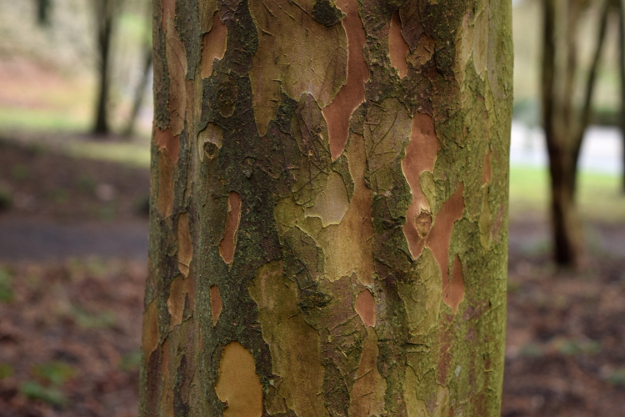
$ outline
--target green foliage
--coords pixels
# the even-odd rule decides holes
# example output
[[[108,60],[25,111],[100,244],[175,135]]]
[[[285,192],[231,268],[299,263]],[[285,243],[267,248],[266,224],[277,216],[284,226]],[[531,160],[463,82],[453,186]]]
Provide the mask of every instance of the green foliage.
[[[582,216],[586,219],[614,222],[625,222],[625,200],[620,190],[620,177],[616,175],[588,172],[580,172],[578,183],[578,202]],[[547,168],[523,166],[512,166],[510,170],[510,215],[511,219],[523,220],[541,213],[546,215],[549,202],[549,182]]]
[[[18,164],[14,166],[13,165],[11,172],[12,177],[17,180],[24,180],[30,178],[31,174],[30,170],[29,170],[28,166],[27,166],[23,164]]]
[[[536,344],[532,343],[528,343],[521,347],[519,354],[522,356],[532,358],[539,358],[543,356],[544,355],[542,347]]]
[[[76,375],[76,370],[70,365],[64,362],[55,361],[44,364],[38,364],[33,367],[33,374],[50,385],[59,386]]]
[[[621,368],[613,371],[610,373],[606,380],[611,385],[619,387],[625,387],[625,368]]]
[[[119,368],[124,371],[132,371],[138,369],[140,365],[141,361],[142,354],[140,350],[137,350],[126,354],[122,356],[120,363]]]
[[[86,174],[81,174],[76,181],[76,185],[81,189],[87,192],[92,193],[96,190],[97,183],[90,175]]]
[[[13,301],[14,295],[12,288],[12,284],[13,278],[9,271],[2,267],[0,267],[0,303],[9,303]]]
[[[4,379],[8,378],[12,376],[14,372],[14,370],[12,366],[8,364],[0,364],[0,381]]]
[[[8,209],[12,206],[13,202],[13,196],[11,191],[7,188],[0,185],[0,211],[3,211]]]
[[[78,306],[73,306],[72,315],[78,325],[85,329],[94,328],[108,328],[112,326],[116,323],[116,317],[114,313],[109,311],[105,311],[100,313],[91,313]]]
[[[29,399],[34,400],[38,400],[61,408],[67,404],[67,399],[58,387],[45,387],[34,381],[27,381],[21,384],[19,389],[22,394]]]
[[[574,355],[586,354],[591,355],[599,353],[601,349],[601,347],[599,343],[593,340],[586,340],[582,341],[567,339],[556,339],[553,343],[558,352],[562,354],[567,356]]]

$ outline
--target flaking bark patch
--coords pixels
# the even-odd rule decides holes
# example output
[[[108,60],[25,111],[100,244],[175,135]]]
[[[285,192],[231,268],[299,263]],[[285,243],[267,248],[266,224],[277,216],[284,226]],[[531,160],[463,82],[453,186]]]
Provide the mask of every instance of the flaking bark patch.
[[[201,78],[207,78],[211,76],[213,69],[213,63],[215,59],[219,60],[222,59],[226,51],[227,27],[222,22],[218,11],[214,11],[211,30],[203,36],[202,44],[201,69]]]
[[[340,0],[336,3],[346,15],[342,22],[347,38],[347,73],[345,85],[343,85],[334,99],[328,106],[323,109],[323,113],[328,125],[330,147],[332,159],[336,160],[342,153],[348,140],[350,119],[353,113],[365,99],[365,85],[369,77],[369,70],[364,58],[365,32],[358,11],[358,4],[356,0]]]
[[[189,227],[188,213],[181,213],[178,217],[178,227],[177,231],[178,249],[177,254],[179,271],[186,277],[189,275],[189,269],[193,256],[193,249]]]
[[[161,149],[157,151],[158,165],[158,183],[156,205],[158,212],[163,218],[167,218],[172,214],[174,193],[174,165],[166,149]]]
[[[160,128],[155,128],[154,133],[154,141],[160,151],[160,149],[165,149],[173,164],[175,165],[179,159],[180,145],[180,140],[178,136],[174,136],[169,128],[164,130],[158,129]]]
[[[437,154],[440,148],[440,143],[436,135],[433,120],[429,115],[418,113],[413,117],[410,140],[405,149],[405,156],[401,163],[403,175],[408,183],[412,196],[412,201],[406,213],[406,222],[402,228],[411,254],[414,260],[420,255],[426,238],[430,231],[432,223],[432,216],[430,204],[421,186],[421,176],[425,171],[433,172]]]
[[[238,193],[234,192],[229,193],[228,206],[228,213],[224,235],[220,243],[219,250],[220,255],[225,263],[230,264],[232,263],[234,258],[236,245],[237,234],[239,226],[241,214],[241,199]]]
[[[378,416],[383,414],[384,410],[384,395],[386,386],[384,378],[380,374],[377,364],[379,351],[378,346],[378,338],[373,328],[367,328],[367,338],[361,354],[360,360],[352,389],[350,393],[350,399],[349,416],[357,417],[360,416]]]
[[[464,298],[465,288],[464,278],[461,261],[458,255],[456,255],[452,269],[451,277],[443,287],[443,301],[456,313],[459,305]]]
[[[404,39],[402,34],[400,17],[399,12],[396,11],[392,16],[390,23],[388,43],[389,47],[389,55],[391,64],[398,72],[400,78],[403,78],[407,75],[408,69],[406,58],[409,52],[409,46]]]
[[[147,360],[153,352],[157,349],[159,341],[158,318],[157,306],[155,301],[152,301],[145,310],[143,316],[142,341],[143,357]]]
[[[464,209],[463,194],[463,185],[461,184],[456,191],[447,201],[442,204],[440,209],[435,218],[434,223],[426,244],[431,249],[436,260],[440,268],[442,276],[442,287],[446,288],[448,285],[450,271],[449,252],[452,232],[456,221],[462,219]]]
[[[250,294],[258,306],[259,313],[258,320],[261,326],[263,338],[270,348],[274,377],[272,378],[277,389],[273,392],[274,398],[268,398],[269,403],[283,403],[298,416],[330,416],[322,400],[324,368],[322,364],[319,333],[306,322],[297,304],[297,285],[284,276],[282,262],[275,261],[261,267],[257,272],[256,277],[249,287]],[[298,346],[294,351],[284,348]]]
[[[169,297],[167,300],[167,306],[170,317],[170,328],[182,323],[185,307],[190,301],[188,294],[191,292],[190,285],[192,284],[191,280],[182,275],[178,275],[171,283],[169,293]]]
[[[169,77],[170,85],[168,102],[169,120],[169,126],[174,136],[178,136],[183,131],[186,116],[187,96],[186,80],[187,72],[187,56],[184,44],[181,40],[175,26],[175,14],[176,0],[165,0],[163,3],[163,18],[162,22],[165,35],[165,46],[168,65]]]
[[[355,309],[358,314],[366,326],[374,327],[376,323],[375,300],[373,296],[369,290],[365,290],[360,293],[356,299],[355,305]]]
[[[250,11],[258,29],[258,48],[253,57],[253,64],[249,74],[252,86],[255,119],[260,136],[265,136],[270,121],[276,117],[276,111],[280,104],[282,92],[296,101],[303,94],[312,94],[323,109],[333,100],[340,88],[345,82],[347,59],[347,45],[345,31],[338,25],[327,27],[312,19],[313,0],[303,0],[293,2],[286,0],[277,0],[270,2],[259,0],[251,0]]]
[[[223,417],[261,417],[263,410],[263,394],[259,376],[257,374],[254,359],[250,351],[238,342],[232,342],[224,347],[219,367],[217,383],[215,389],[220,400],[225,403],[226,408],[223,413]]]

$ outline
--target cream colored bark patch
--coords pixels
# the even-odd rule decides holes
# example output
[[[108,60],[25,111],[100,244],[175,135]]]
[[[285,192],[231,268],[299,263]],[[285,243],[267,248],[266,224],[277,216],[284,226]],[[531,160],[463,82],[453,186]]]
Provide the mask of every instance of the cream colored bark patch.
[[[236,245],[236,237],[240,221],[241,211],[241,200],[239,194],[235,192],[231,192],[229,195],[228,206],[228,212],[225,231],[219,247],[219,253],[225,263],[230,264],[233,262]]]
[[[373,296],[369,290],[365,290],[360,293],[356,299],[355,305],[355,309],[365,325],[371,327],[375,326],[376,322],[375,301]]]
[[[412,196],[412,202],[406,213],[406,221],[403,230],[411,254],[414,260],[420,255],[426,238],[430,231],[432,224],[432,217],[429,202],[421,186],[421,175],[426,171],[433,171],[440,144],[435,132],[434,121],[429,115],[417,113],[412,121],[410,140],[405,149],[405,155],[401,164],[403,173],[409,185]]]
[[[403,78],[407,75],[408,69],[406,58],[409,52],[409,46],[404,39],[402,34],[400,17],[398,11],[393,13],[390,23],[388,42],[390,60],[393,67],[398,71],[400,78]]]
[[[412,120],[405,107],[397,98],[388,98],[369,109],[365,123],[364,132],[370,188],[376,193],[383,195],[389,195],[395,188],[395,166],[402,150],[410,139]]]
[[[372,249],[373,227],[371,217],[371,192],[365,182],[366,159],[364,141],[362,135],[352,135],[348,147],[347,156],[350,175],[354,183],[354,192],[346,213],[339,225],[324,228],[319,237],[320,245],[324,248],[326,276],[332,281],[336,280],[344,276],[350,276],[355,273],[359,281],[365,285],[371,285],[374,267],[373,262]]]
[[[297,305],[297,284],[283,276],[282,262],[275,261],[260,267],[249,288],[250,295],[257,304],[259,312],[258,321],[260,322],[263,338],[270,347],[276,389],[266,401],[271,404],[283,403],[298,416],[310,416],[327,417],[329,413],[324,405],[323,390],[323,380],[324,370],[322,363],[319,335],[316,330],[306,323]]]
[[[352,114],[365,99],[365,85],[369,77],[369,70],[365,61],[363,49],[366,41],[364,29],[358,11],[358,4],[356,0],[338,0],[337,5],[346,15],[342,22],[342,26],[347,36],[347,79],[332,102],[322,110],[328,126],[330,147],[332,159],[336,160],[342,153],[346,145],[349,134],[349,125]]]
[[[222,417],[261,417],[263,409],[263,395],[259,377],[256,372],[254,359],[250,351],[238,342],[232,342],[224,347],[219,367],[217,383],[215,389],[220,400],[227,404]]]
[[[197,144],[199,157],[202,162],[207,162],[214,159],[223,145],[223,133],[221,128],[213,123],[208,123],[205,129],[204,129],[198,133]]]
[[[320,218],[324,227],[331,225],[336,225],[340,223],[344,217],[349,207],[349,201],[346,187],[341,176],[337,173],[333,171],[329,176],[328,180],[324,189],[317,195],[314,206],[306,210],[306,217],[316,217]]]
[[[458,77],[458,83],[462,86],[467,64],[472,60],[476,72],[484,79],[488,64],[489,32],[489,17],[488,2],[481,0],[476,3],[475,10],[469,14],[465,15],[456,36],[456,53],[454,69]]]
[[[315,21],[312,17],[313,0],[250,0],[250,11],[258,29],[259,42],[257,50],[253,57],[253,63],[249,73],[252,86],[254,111],[258,129],[261,136],[266,134],[269,122],[275,117],[283,92],[297,101],[303,93],[312,94],[322,108],[326,107],[334,98],[346,79],[347,53],[346,36],[342,26],[334,25],[329,28]]]
[[[214,327],[217,323],[223,308],[223,302],[221,297],[219,288],[216,284],[210,287],[210,299],[212,318]]]
[[[188,215],[187,213],[181,213],[178,218],[178,227],[177,231],[178,249],[177,253],[178,263],[178,267],[181,273],[186,277],[188,276],[190,264],[193,257],[193,250],[190,233]]]
[[[203,36],[202,43],[201,70],[201,78],[208,78],[212,74],[213,66],[214,59],[222,59],[226,51],[227,32],[227,28],[221,21],[218,11],[214,11],[211,30]]]

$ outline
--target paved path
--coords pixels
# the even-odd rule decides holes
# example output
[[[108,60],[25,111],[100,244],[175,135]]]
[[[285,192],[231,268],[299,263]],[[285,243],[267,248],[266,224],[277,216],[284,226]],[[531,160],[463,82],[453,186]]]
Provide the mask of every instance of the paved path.
[[[18,219],[0,216],[0,261],[32,260],[43,261],[50,261],[76,257],[97,256],[103,258],[120,258],[143,261],[147,260],[148,236],[148,220],[140,220],[122,223],[83,223],[61,224],[42,220]]]

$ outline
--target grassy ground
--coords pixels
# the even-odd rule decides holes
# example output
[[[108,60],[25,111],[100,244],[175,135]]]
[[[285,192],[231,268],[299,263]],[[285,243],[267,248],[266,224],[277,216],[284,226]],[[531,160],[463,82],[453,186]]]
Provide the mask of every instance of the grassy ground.
[[[586,220],[601,221],[615,223],[625,223],[625,195],[621,191],[621,178],[617,175],[588,172],[580,172],[579,177],[579,189],[578,202],[582,216]],[[548,173],[546,168],[513,166],[510,171],[510,216],[512,220],[523,220],[529,215],[546,218],[549,201],[549,194]]]

